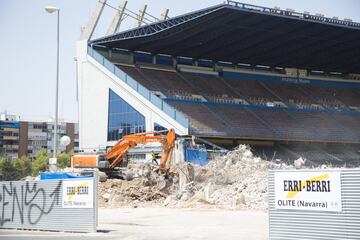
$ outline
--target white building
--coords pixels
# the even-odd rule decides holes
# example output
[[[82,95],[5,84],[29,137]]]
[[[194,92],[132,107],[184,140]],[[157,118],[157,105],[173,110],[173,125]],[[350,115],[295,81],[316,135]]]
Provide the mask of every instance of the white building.
[[[13,114],[8,114],[7,111],[3,111],[5,112],[0,113],[0,121],[12,121],[17,122],[15,121],[20,121],[20,116]]]

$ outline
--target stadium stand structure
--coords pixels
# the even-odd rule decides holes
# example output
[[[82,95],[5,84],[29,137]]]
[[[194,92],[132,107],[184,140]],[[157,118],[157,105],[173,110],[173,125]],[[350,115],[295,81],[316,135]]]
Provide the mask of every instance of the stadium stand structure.
[[[182,72],[171,69],[165,69],[147,66],[117,66],[151,91],[162,93],[163,99],[190,118],[190,134],[205,135],[219,135],[243,138],[251,138],[304,141],[355,142],[360,141],[360,136],[354,133],[360,129],[360,125],[355,124],[360,118],[359,104],[360,90],[312,86],[310,82],[306,86],[284,83],[265,83],[257,80],[227,79],[216,75]],[[357,108],[351,111],[350,106]]]
[[[144,88],[173,108],[176,116],[183,115],[189,119],[187,135],[195,135],[228,147],[241,143],[251,144],[257,153],[273,160],[277,158],[292,160],[299,157],[304,157],[314,164],[355,165],[359,162],[360,126],[360,59],[360,24],[353,22],[282,10],[262,7],[228,1],[227,3],[98,39],[88,42],[88,55],[102,64],[122,80],[131,78],[137,82],[136,89]]]

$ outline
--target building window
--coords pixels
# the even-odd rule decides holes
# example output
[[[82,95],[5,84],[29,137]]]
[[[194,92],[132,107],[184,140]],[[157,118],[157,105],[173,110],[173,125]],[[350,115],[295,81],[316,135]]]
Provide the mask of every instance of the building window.
[[[120,97],[110,89],[109,92],[109,101],[108,124],[108,141],[115,141],[121,139],[125,135],[137,133],[145,131],[145,117],[137,111],[127,103]]]
[[[168,131],[168,129],[159,124],[155,123],[154,124],[154,131],[161,131],[162,136],[163,135],[166,135]]]
[[[146,154],[130,154],[129,156],[129,160],[130,159],[133,161],[145,161],[146,159]]]

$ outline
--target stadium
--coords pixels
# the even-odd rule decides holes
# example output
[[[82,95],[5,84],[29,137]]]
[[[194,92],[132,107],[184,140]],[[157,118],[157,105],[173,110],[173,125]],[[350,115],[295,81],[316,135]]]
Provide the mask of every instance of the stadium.
[[[111,146],[124,135],[139,132],[174,128],[179,136],[194,136],[212,148],[220,146],[229,149],[240,144],[249,144],[255,152],[269,160],[281,159],[290,161],[304,156],[310,164],[357,165],[360,157],[360,47],[360,24],[349,19],[345,20],[274,8],[262,7],[231,1],[222,4],[93,40],[85,38],[77,43],[77,59],[79,94],[79,137],[81,149],[87,149]]]

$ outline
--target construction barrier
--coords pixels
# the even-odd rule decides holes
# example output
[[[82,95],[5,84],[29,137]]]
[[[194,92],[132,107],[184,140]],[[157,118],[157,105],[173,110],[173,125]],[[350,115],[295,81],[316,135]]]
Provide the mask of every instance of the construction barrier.
[[[88,178],[58,179],[42,181],[18,181],[0,182],[0,228],[28,229],[61,231],[78,232],[96,232],[97,224],[97,177]]]
[[[185,149],[185,161],[202,166],[206,165],[208,164],[208,160],[206,148],[203,146],[186,146]]]
[[[268,179],[269,201],[269,232],[270,240],[290,239],[301,239],[314,240],[322,239],[326,240],[360,239],[360,169],[341,169],[337,170],[273,170],[269,171]]]

